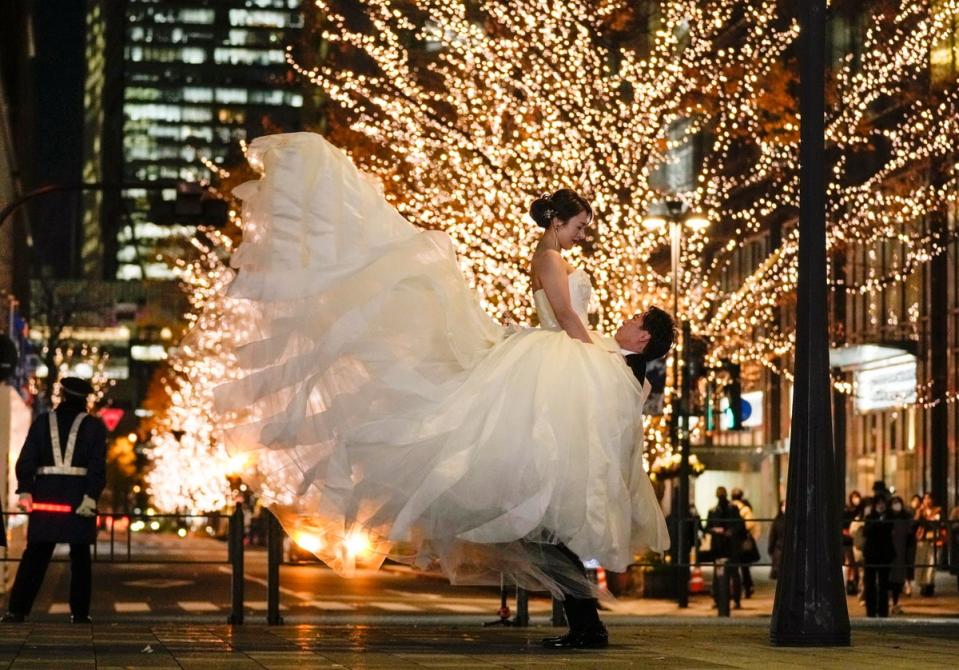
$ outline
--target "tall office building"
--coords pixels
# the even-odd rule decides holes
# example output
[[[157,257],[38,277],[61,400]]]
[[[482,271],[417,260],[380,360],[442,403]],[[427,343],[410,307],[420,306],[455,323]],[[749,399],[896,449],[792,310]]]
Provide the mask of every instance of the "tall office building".
[[[88,136],[88,152],[100,165],[88,167],[90,176],[122,167],[116,177],[125,184],[160,180],[198,182],[209,179],[215,166],[229,167],[242,161],[240,141],[260,135],[272,128],[299,129],[303,98],[285,62],[284,49],[297,40],[303,21],[299,0],[180,0],[161,2],[154,0],[100,0],[89,3],[88,52],[88,122],[102,131]],[[97,223],[87,217],[83,266],[106,277],[127,280],[175,278],[177,272],[170,260],[180,256],[195,227],[176,220],[173,214],[174,189],[132,188],[102,197]],[[122,118],[111,126],[109,109],[98,118],[92,111],[108,98],[95,95],[97,81],[108,83],[119,67],[122,90]],[[115,66],[110,63],[111,25],[121,24],[122,51]],[[109,149],[118,132],[122,137],[113,151]],[[109,97],[110,85],[98,89]],[[102,52],[96,48],[97,41],[105,45]]]
[[[82,149],[68,155],[77,161],[75,181],[105,183],[110,189],[84,191],[70,244],[60,244],[73,263],[64,290],[89,296],[92,307],[76,318],[69,341],[94,345],[110,356],[107,374],[117,382],[108,395],[113,406],[126,412],[117,434],[136,429],[136,417],[146,416],[142,403],[157,367],[181,334],[186,303],[177,283],[177,261],[193,252],[190,246],[198,221],[178,219],[173,208],[177,190],[149,183],[205,182],[215,171],[243,163],[241,141],[278,130],[299,130],[304,97],[285,60],[285,47],[298,42],[303,22],[300,0],[84,0],[74,23],[85,23],[85,40],[74,46],[75,64],[85,71],[82,90],[71,91],[78,123],[82,125]],[[43,327],[33,328],[37,346],[42,346]]]

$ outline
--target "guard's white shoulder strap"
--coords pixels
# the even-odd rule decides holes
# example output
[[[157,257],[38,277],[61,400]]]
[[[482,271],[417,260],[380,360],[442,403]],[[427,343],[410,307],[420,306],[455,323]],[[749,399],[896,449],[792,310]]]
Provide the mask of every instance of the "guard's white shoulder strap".
[[[63,465],[62,456],[60,446],[60,440],[58,426],[55,411],[51,411],[48,415],[51,444],[54,466],[58,467]]]
[[[69,433],[65,452],[62,461],[59,465],[72,466],[72,460],[75,449],[78,432],[83,419],[87,417],[86,413],[82,412],[76,416],[73,422]]]

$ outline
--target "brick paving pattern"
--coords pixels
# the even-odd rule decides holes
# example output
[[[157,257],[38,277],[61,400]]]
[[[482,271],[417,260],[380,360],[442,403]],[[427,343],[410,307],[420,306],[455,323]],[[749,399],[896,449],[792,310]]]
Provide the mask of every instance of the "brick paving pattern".
[[[89,626],[62,624],[0,625],[0,667],[16,669],[118,670],[122,668],[178,668],[183,670],[356,668],[360,669],[435,668],[599,668],[761,668],[765,670],[800,668],[863,670],[906,668],[955,668],[959,654],[959,623],[949,622],[907,625],[898,623],[854,627],[853,647],[836,649],[782,649],[769,646],[767,625],[760,622],[694,623],[681,620],[658,625],[629,625],[611,627],[612,646],[600,651],[551,651],[538,647],[540,637],[554,632],[554,628],[496,629],[456,625],[298,625],[275,627],[256,625],[234,628],[223,625],[181,624],[96,624]]]

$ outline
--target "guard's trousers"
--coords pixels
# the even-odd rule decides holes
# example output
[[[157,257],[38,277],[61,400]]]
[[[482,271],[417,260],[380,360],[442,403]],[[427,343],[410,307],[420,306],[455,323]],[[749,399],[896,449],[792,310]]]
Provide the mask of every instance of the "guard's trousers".
[[[52,542],[29,542],[22,557],[10,595],[8,607],[9,612],[26,616],[30,613],[36,596],[40,589],[56,545]],[[83,617],[89,616],[92,584],[92,564],[89,543],[70,543],[71,574],[70,587],[70,608],[72,616]]]

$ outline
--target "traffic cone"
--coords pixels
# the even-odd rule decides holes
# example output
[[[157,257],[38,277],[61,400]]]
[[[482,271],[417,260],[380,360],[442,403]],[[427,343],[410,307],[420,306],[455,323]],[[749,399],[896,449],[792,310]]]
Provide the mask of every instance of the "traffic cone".
[[[705,592],[705,583],[703,578],[702,571],[699,567],[694,567],[691,574],[689,582],[689,592],[692,594],[697,594]]]
[[[596,567],[596,573],[597,585],[599,589],[604,591],[608,591],[606,575],[604,568],[600,567]]]

